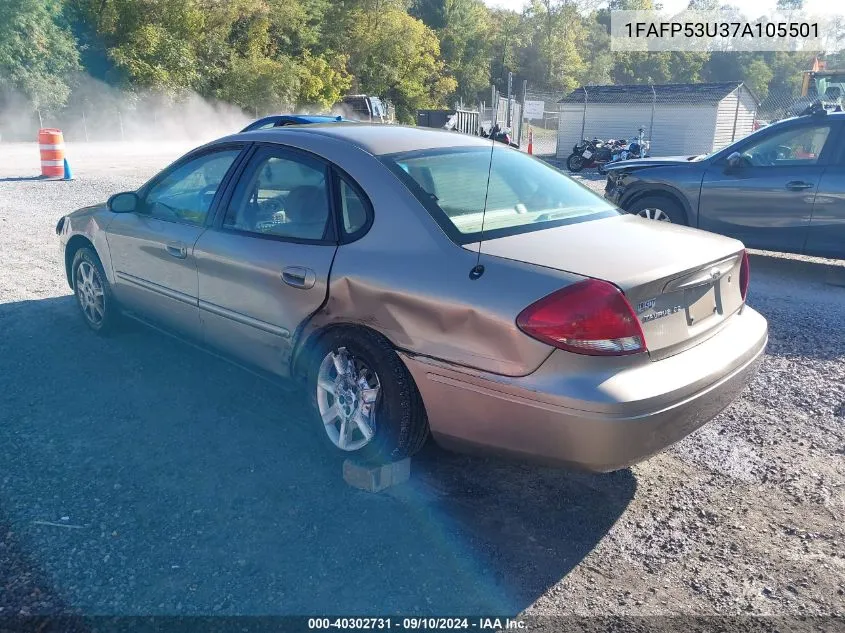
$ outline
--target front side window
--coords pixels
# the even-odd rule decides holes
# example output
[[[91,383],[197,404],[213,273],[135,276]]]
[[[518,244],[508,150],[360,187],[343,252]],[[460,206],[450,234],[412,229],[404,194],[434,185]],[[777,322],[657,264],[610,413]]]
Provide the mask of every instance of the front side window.
[[[482,224],[485,239],[617,215],[616,208],[588,189],[546,164],[519,152],[497,146],[427,150],[382,157],[385,164],[400,177],[452,238],[459,243],[470,243],[481,238]]]
[[[285,155],[268,153],[257,158],[256,169],[247,171],[237,188],[223,222],[224,227],[246,232],[292,238],[312,240],[323,240],[327,230],[330,216],[329,198],[325,165],[313,160]]]
[[[175,168],[149,190],[144,199],[144,210],[150,215],[159,219],[200,225],[204,223],[212,202],[227,172],[241,151],[239,148],[208,153],[186,162]]]
[[[768,167],[794,165],[809,165],[817,163],[831,130],[829,125],[795,128],[775,134],[753,144],[745,149],[742,155],[745,161],[753,166],[762,167]]]

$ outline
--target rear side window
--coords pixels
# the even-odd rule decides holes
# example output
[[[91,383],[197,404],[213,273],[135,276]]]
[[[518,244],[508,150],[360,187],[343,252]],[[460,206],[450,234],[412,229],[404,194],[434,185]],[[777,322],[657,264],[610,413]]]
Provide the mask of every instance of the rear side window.
[[[320,163],[303,157],[290,155],[281,150],[269,150],[253,160],[255,166],[250,175],[240,180],[223,222],[223,227],[244,232],[305,240],[319,241],[324,239],[330,216],[329,192],[326,166]]]
[[[340,204],[341,217],[343,232],[349,236],[354,236],[367,226],[368,216],[368,204],[359,194],[354,187],[347,182],[342,176],[339,180]]]
[[[449,148],[391,155],[382,158],[383,162],[401,178],[455,242],[469,243],[480,239],[483,225],[484,238],[493,238],[616,215],[618,211],[601,197],[544,163],[519,152],[498,146],[494,147]]]

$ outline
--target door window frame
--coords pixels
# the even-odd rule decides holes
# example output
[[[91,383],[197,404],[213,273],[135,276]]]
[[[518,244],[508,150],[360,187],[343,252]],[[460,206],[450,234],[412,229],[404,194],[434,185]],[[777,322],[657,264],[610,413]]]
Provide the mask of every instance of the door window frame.
[[[749,147],[767,142],[773,138],[786,132],[798,132],[816,127],[830,127],[830,131],[818,159],[814,162],[808,162],[804,165],[794,163],[786,165],[761,165],[749,167],[755,169],[783,169],[800,167],[823,166],[830,164],[832,160],[831,154],[836,151],[840,128],[839,121],[826,117],[815,117],[810,121],[804,121],[788,126],[774,127],[765,134],[756,135],[742,140],[722,150],[722,154],[714,162],[714,166],[723,167],[727,166],[727,157],[736,152],[743,154]]]
[[[142,205],[141,209],[132,212],[138,216],[150,218],[174,224],[205,228],[210,227],[217,214],[218,208],[235,174],[241,167],[253,144],[242,142],[231,142],[223,144],[203,147],[192,151],[178,159],[141,186],[136,192]],[[152,215],[146,211],[146,197],[152,189],[166,178],[174,171],[179,169],[187,163],[207,155],[239,149],[240,153],[236,156],[220,183],[203,222],[199,224],[175,219],[162,218]]]
[[[837,136],[834,140],[834,145],[839,148],[838,155],[836,155],[830,160],[829,164],[832,165],[845,166],[845,119],[839,119],[837,122]]]
[[[214,217],[207,226],[216,231],[281,242],[317,245],[334,245],[345,244],[358,240],[370,230],[374,220],[373,205],[361,186],[346,172],[334,163],[310,151],[280,143],[254,143],[240,160],[238,166],[231,174],[227,174],[227,186],[217,204]],[[300,158],[323,165],[325,170],[330,223],[324,238],[320,240],[262,233],[227,227],[222,224],[233,201],[235,190],[243,178],[252,178],[262,159],[267,154],[295,160]],[[352,233],[346,233],[342,223],[342,213],[340,179],[344,180],[361,199],[368,217],[362,228]]]
[[[256,143],[231,179],[225,195],[221,200],[210,227],[217,231],[262,239],[293,243],[321,245],[337,245],[337,226],[335,208],[332,192],[330,166],[327,161],[311,153],[284,145],[271,143]],[[291,160],[304,159],[310,162],[318,162],[323,168],[325,177],[326,195],[329,208],[329,220],[322,239],[303,238],[252,231],[225,226],[224,220],[234,200],[234,195],[240,183],[253,177],[265,158],[274,157]]]
[[[341,244],[347,244],[358,240],[368,233],[374,221],[374,210],[373,205],[361,186],[347,173],[336,165],[331,164],[333,205],[335,209],[335,223]],[[351,232],[347,232],[344,226],[342,215],[343,211],[341,182],[345,182],[358,197],[362,204],[366,215],[365,223],[358,230]]]

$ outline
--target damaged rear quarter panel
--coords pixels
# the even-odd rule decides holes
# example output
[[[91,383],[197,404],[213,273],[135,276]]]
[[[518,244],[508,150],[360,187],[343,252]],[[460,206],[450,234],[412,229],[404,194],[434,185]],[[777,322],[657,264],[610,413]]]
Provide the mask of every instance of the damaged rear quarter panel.
[[[480,256],[486,272],[477,280],[470,280],[469,273],[476,263],[476,253],[453,243],[401,182],[374,157],[361,149],[344,146],[343,151],[326,154],[360,184],[372,201],[375,217],[370,231],[358,241],[340,246],[333,262],[327,301],[298,334],[298,349],[319,330],[336,324],[359,324],[384,334],[398,349],[501,375],[518,376],[532,373],[550,354],[553,348],[522,333],[514,323],[520,311],[538,299],[580,278],[560,271],[484,255]]]

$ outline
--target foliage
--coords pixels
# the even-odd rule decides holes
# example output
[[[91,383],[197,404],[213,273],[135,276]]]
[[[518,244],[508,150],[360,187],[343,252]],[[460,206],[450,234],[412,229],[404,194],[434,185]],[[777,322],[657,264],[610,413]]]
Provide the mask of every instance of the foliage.
[[[352,78],[347,70],[348,60],[345,55],[336,55],[330,58],[319,56],[314,56],[306,52],[300,61],[299,68],[299,91],[296,103],[315,106],[319,109],[327,110],[340,101],[343,95],[348,91],[352,84]]]
[[[297,66],[290,60],[254,56],[256,57],[235,57],[221,80],[221,84],[215,96],[222,100],[239,106],[248,112],[261,113],[283,110],[295,104],[299,88],[299,76]]]
[[[445,73],[445,66],[440,56],[440,46],[436,35],[430,28],[398,7],[379,11],[360,9],[352,12],[352,25],[349,41],[354,44],[349,52],[351,71],[357,81],[358,89],[364,93],[382,95],[394,103],[398,119],[409,123],[415,119],[415,110],[422,108],[432,108],[445,105],[445,98],[457,88],[456,80]]]
[[[411,8],[411,14],[418,18],[435,31],[440,41],[440,47],[446,70],[458,82],[454,97],[473,104],[480,93],[490,86],[491,49],[491,27],[488,8],[479,0],[416,0]]]
[[[77,84],[81,95],[86,81],[74,79],[81,67],[90,78],[140,94],[150,92],[172,100],[190,92],[231,101],[249,112],[277,111],[290,108],[329,109],[350,91],[369,93],[393,101],[400,120],[413,121],[417,109],[488,100],[491,83],[504,93],[511,72],[517,94],[524,80],[533,90],[562,93],[584,84],[719,81],[745,81],[761,100],[771,102],[797,97],[802,73],[812,62],[812,53],[614,53],[610,51],[609,9],[653,9],[655,0],[525,0],[523,11],[492,8],[483,0],[1,0],[0,5],[0,99],[26,100],[33,108],[60,108]],[[689,7],[704,9],[722,6],[721,0],[689,0]],[[778,0],[779,8],[799,10],[804,0]],[[825,56],[833,67],[845,65],[842,52]]]
[[[54,109],[63,105],[67,99],[70,91],[68,77],[79,68],[79,57],[75,42],[69,31],[61,25],[60,7],[55,0],[4,0],[0,5],[0,105],[15,94],[21,96],[37,108]]]

